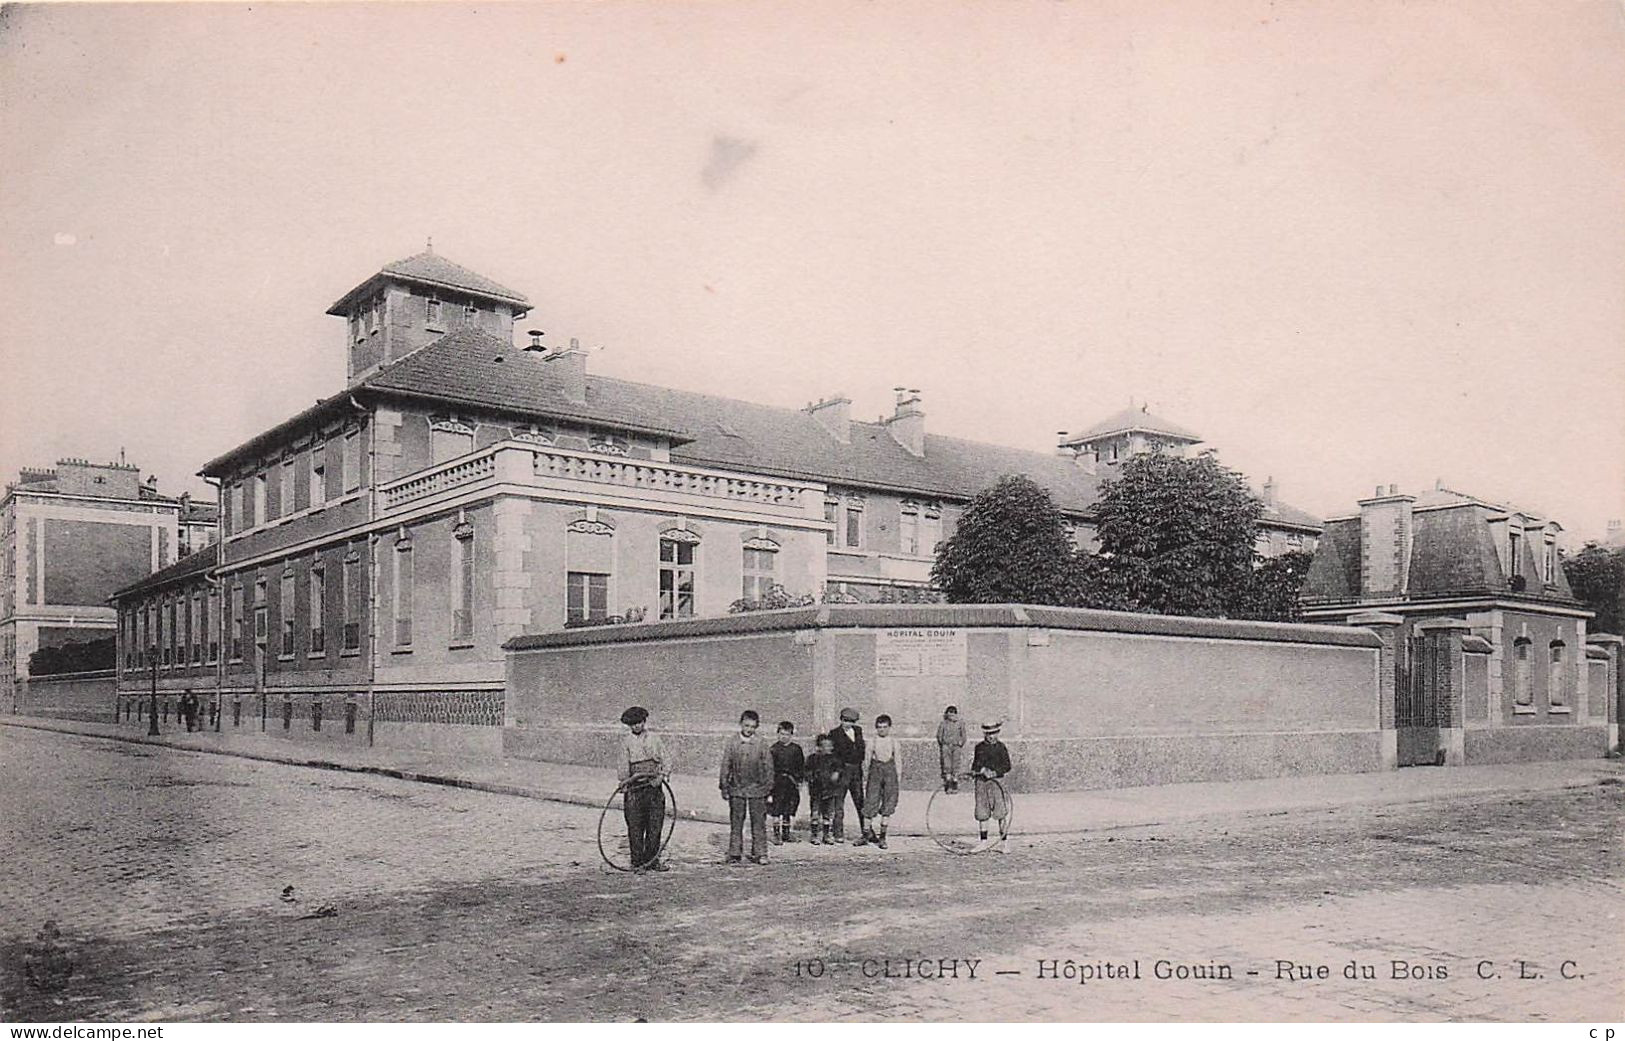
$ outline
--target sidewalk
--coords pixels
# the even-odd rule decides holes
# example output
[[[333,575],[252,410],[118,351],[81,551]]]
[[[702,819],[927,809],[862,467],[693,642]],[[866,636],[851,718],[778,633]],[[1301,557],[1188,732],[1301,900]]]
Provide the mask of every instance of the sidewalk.
[[[1398,804],[1504,793],[1510,795],[1592,785],[1606,778],[1625,779],[1625,760],[1594,759],[1449,768],[1416,768],[1375,773],[1274,778],[1057,793],[1027,793],[1016,796],[1017,831],[1025,834],[1086,832],[1215,818],[1248,818],[1351,807]],[[319,747],[262,735],[168,732],[155,739],[120,725],[5,715],[0,725],[105,738],[312,768],[366,773],[535,799],[599,807],[616,786],[614,770],[513,759],[479,760],[394,749]],[[679,817],[726,825],[728,815],[712,777],[680,775],[670,778]],[[923,835],[927,793],[905,791],[891,826],[893,834]]]

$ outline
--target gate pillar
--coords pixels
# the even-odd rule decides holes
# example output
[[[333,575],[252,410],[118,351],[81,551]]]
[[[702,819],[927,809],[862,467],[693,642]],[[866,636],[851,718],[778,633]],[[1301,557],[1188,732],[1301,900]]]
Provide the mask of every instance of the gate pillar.
[[[1445,754],[1444,766],[1464,766],[1464,705],[1466,672],[1463,641],[1472,631],[1471,626],[1462,619],[1430,619],[1416,626],[1418,633],[1432,644],[1431,652],[1435,667],[1435,692],[1441,747]]]
[[[1404,620],[1400,615],[1377,611],[1368,611],[1353,615],[1347,621],[1348,625],[1368,628],[1378,636],[1381,644],[1376,678],[1378,694],[1381,765],[1383,769],[1395,769],[1398,764],[1397,732],[1395,727],[1396,709],[1396,683],[1398,664],[1398,645]]]

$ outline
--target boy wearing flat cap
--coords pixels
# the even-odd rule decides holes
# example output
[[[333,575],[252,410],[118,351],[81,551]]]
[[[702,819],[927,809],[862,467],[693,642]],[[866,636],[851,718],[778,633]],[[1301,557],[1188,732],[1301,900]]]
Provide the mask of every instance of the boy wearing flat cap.
[[[980,841],[972,850],[976,852],[985,851],[996,846],[1001,853],[1008,853],[1008,833],[1009,805],[1002,787],[992,782],[1006,775],[1012,769],[1008,750],[1000,740],[1001,722],[992,722],[981,725],[984,737],[973,749],[972,773],[974,778],[975,816],[980,829]],[[989,839],[987,822],[990,818],[999,821],[999,839]]]
[[[863,771],[866,749],[862,728],[856,724],[860,714],[851,706],[841,709],[839,725],[828,732],[836,757],[842,763],[845,773],[841,794],[837,797],[832,824],[835,840],[841,840],[844,836],[845,794],[850,794],[861,829],[864,806]],[[867,845],[867,838],[859,838],[854,845]]]
[[[641,706],[632,706],[622,713],[621,722],[629,728],[623,740],[616,774],[623,786],[623,809],[629,840],[631,860],[635,874],[648,870],[663,872],[669,868],[659,860],[666,811],[663,784],[670,775],[670,762],[660,738],[645,729],[649,712]]]

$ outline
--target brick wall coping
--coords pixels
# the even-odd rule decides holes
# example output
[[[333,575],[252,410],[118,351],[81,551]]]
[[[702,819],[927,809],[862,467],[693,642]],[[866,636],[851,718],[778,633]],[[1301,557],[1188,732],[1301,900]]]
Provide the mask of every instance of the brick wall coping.
[[[1587,635],[1586,640],[1587,644],[1608,645],[1616,645],[1625,644],[1625,637],[1610,633],[1593,633]]]
[[[1489,640],[1481,636],[1473,635],[1468,635],[1463,637],[1462,646],[1464,652],[1476,654],[1493,654],[1493,647]]]
[[[1371,648],[1381,647],[1380,638],[1368,630],[1343,626],[1210,619],[1029,605],[831,605],[659,622],[601,626],[517,636],[503,645],[504,650],[514,652],[600,644],[614,644],[692,637],[819,629],[962,628],[1033,628]]]

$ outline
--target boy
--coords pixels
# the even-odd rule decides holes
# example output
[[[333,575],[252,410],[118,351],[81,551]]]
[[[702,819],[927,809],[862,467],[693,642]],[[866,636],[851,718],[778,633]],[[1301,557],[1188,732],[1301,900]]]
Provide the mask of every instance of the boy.
[[[838,841],[844,838],[845,794],[849,792],[861,827],[863,812],[863,766],[866,751],[862,728],[856,724],[860,714],[849,705],[841,710],[839,724],[829,732],[835,753],[844,766],[843,797],[834,807],[833,823],[834,837]],[[861,838],[855,845],[866,844]]]
[[[883,849],[887,848],[886,835],[889,818],[896,810],[899,786],[898,763],[898,748],[896,739],[890,736],[891,717],[883,713],[875,718],[875,736],[868,746],[867,769],[867,786],[862,807],[868,816],[865,822],[863,838]]]
[[[774,771],[774,783],[769,804],[770,814],[776,817],[772,839],[775,844],[795,841],[792,831],[792,821],[800,802],[800,784],[804,776],[805,760],[803,750],[793,739],[794,723],[782,720],[777,727],[776,740],[770,749]]]
[[[971,852],[981,852],[997,846],[999,852],[1008,854],[1008,828],[1009,806],[1002,788],[991,783],[993,779],[1002,778],[1011,770],[1011,763],[1008,750],[1000,741],[1001,723],[995,722],[982,724],[984,739],[973,748],[972,773],[974,777],[975,815],[980,831],[980,840]],[[999,839],[989,839],[987,821],[991,818],[999,821]]]
[[[845,768],[834,751],[833,741],[827,733],[818,736],[814,754],[807,758],[805,765],[809,796],[812,837],[810,841],[823,844],[835,844],[832,829],[832,819],[836,805],[845,800]]]
[[[641,706],[631,706],[619,717],[629,732],[624,736],[617,769],[618,780],[624,785],[623,810],[629,838],[631,863],[635,874],[650,871],[663,872],[670,869],[658,859],[662,840],[666,807],[662,784],[670,775],[670,762],[659,736],[645,731],[649,712]]]
[[[739,864],[742,858],[744,821],[749,816],[751,831],[751,863],[766,865],[766,800],[773,787],[774,777],[773,759],[768,744],[758,736],[759,716],[754,710],[746,710],[740,716],[738,737],[729,741],[723,752],[719,774],[719,790],[730,807],[730,836],[726,864]]]
[[[941,771],[945,793],[957,793],[962,751],[967,739],[964,724],[959,718],[956,706],[951,705],[946,707],[937,735]]]

